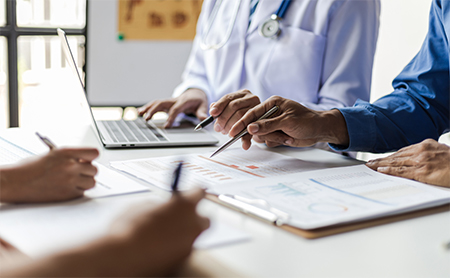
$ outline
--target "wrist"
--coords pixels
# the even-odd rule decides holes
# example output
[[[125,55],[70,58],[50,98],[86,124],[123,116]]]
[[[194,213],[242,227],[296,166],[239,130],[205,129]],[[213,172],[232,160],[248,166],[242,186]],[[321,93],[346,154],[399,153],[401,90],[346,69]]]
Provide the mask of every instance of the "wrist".
[[[349,137],[346,123],[345,119],[341,113],[338,109],[333,109],[328,111],[322,111],[320,117],[322,118],[321,123],[321,131],[320,135],[322,135],[321,142],[325,142],[338,145],[349,145]]]

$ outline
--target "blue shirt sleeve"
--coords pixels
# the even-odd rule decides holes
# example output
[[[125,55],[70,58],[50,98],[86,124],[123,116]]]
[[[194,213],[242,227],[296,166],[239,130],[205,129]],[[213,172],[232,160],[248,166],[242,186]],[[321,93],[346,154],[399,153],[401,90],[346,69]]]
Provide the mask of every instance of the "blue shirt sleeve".
[[[450,131],[449,112],[450,81],[449,76],[449,49],[448,38],[450,26],[450,2],[436,0],[432,3],[429,21],[429,30],[420,51],[393,82],[394,92],[376,101],[372,104],[362,101],[357,101],[353,107],[339,109],[345,119],[349,135],[349,146],[341,146],[330,144],[333,149],[340,151],[364,151],[380,153],[394,151],[408,145],[417,143],[427,138],[438,139],[441,134]]]

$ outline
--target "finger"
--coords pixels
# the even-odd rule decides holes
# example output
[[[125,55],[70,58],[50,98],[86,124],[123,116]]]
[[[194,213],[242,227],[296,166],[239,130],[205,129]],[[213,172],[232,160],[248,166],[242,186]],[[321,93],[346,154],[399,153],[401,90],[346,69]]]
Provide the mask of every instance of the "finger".
[[[98,169],[94,165],[87,163],[80,163],[78,167],[78,170],[80,174],[81,175],[89,177],[93,177],[98,173]]]
[[[256,134],[260,136],[275,132],[276,131],[283,130],[283,128],[287,128],[283,126],[282,116],[267,119],[259,120],[255,122],[250,124],[247,129],[248,130],[250,134],[255,135],[257,135]]]
[[[77,179],[76,185],[75,185],[78,190],[84,191],[92,188],[95,187],[96,182],[94,178],[82,175],[82,176],[80,175]]]
[[[244,136],[241,139],[242,144],[242,148],[245,150],[248,150],[251,146],[251,140],[252,136],[248,134]]]
[[[414,166],[417,162],[410,156],[405,157],[401,156],[393,155],[386,157],[368,161],[366,164],[369,168],[375,169],[379,167],[391,167],[410,166]]]
[[[173,124],[179,114],[183,112],[185,109],[190,103],[175,102],[169,110],[168,113],[168,117],[164,126],[164,128],[170,128]]]
[[[216,102],[211,105],[210,110],[210,114],[214,117],[221,115],[221,114],[229,104],[232,101],[237,98],[241,98],[246,94],[242,91],[238,91],[238,92],[228,94],[224,96]]]
[[[378,172],[390,175],[406,178],[411,179],[415,179],[415,171],[418,170],[414,167],[403,166],[395,167],[397,166],[393,167],[378,167],[377,170]]]
[[[222,128],[220,129],[214,129],[218,132],[222,130],[224,134],[228,133],[231,128],[234,124],[236,122],[251,108],[252,108],[259,104],[260,102],[258,97],[248,92],[248,93],[238,98],[237,97],[233,100],[229,102],[229,103],[218,117],[217,116],[216,124]]]
[[[72,159],[76,159],[77,161],[81,160],[85,162],[91,162],[98,157],[99,153],[99,150],[95,148],[63,148],[61,149],[56,149],[55,148],[54,153],[63,155]]]
[[[241,109],[234,110],[227,107],[221,115],[217,118],[216,118],[215,126],[215,130],[217,132],[222,132],[223,134],[227,134],[235,123],[242,118],[242,117],[248,110],[247,106]],[[216,129],[216,125],[221,127]]]
[[[169,100],[158,101],[148,109],[147,114],[145,118],[146,121],[150,120],[153,116],[155,114],[158,112],[163,111],[168,111],[172,106],[175,102],[174,98]]]
[[[210,220],[206,217],[200,216],[199,219],[199,223],[201,231],[203,231],[209,228],[210,226]]]
[[[139,115],[141,116],[147,112],[149,108],[153,105],[154,101],[152,101],[138,108],[137,109]]]
[[[258,119],[265,113],[270,110],[273,106],[277,105],[277,102],[278,98],[275,98],[271,97],[271,98],[247,111],[245,115],[238,121],[236,122],[230,130],[229,135],[233,137],[234,136],[235,136],[241,131],[245,128],[251,123],[256,121]]]
[[[293,141],[293,138],[280,131],[276,131],[271,133],[263,135],[258,135],[258,140],[261,140],[266,143],[267,146],[272,147],[273,147],[281,145],[291,145]]]

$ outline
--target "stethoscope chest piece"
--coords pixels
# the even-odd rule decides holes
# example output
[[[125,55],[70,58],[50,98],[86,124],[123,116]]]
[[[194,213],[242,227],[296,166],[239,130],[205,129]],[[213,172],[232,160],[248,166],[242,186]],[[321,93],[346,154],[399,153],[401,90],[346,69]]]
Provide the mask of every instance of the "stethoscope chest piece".
[[[272,16],[261,25],[260,24],[259,30],[258,30],[261,36],[274,39],[278,37],[281,32],[280,26],[280,22],[278,16],[274,14],[272,14]]]

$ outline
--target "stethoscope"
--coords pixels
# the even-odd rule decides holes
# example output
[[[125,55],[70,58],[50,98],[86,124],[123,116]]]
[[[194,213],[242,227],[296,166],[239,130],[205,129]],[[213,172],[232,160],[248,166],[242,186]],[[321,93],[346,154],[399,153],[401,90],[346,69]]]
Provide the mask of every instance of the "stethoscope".
[[[233,10],[231,22],[228,27],[224,39],[216,44],[209,44],[205,41],[210,33],[211,29],[223,0],[219,0],[215,2],[213,9],[206,25],[202,39],[200,43],[200,47],[204,50],[213,49],[219,49],[225,45],[229,39],[231,35],[232,30],[234,27],[237,17],[240,5],[243,0],[238,1]],[[281,4],[276,13],[271,15],[269,19],[264,22],[258,29],[260,35],[267,38],[275,39],[281,34],[280,22],[284,16],[292,0],[283,0]]]
[[[284,16],[291,2],[291,0],[283,0],[283,1],[275,14],[272,14],[268,20],[267,20],[261,25],[260,26],[258,30],[261,36],[268,38],[274,39],[278,37],[281,33],[280,22]]]

